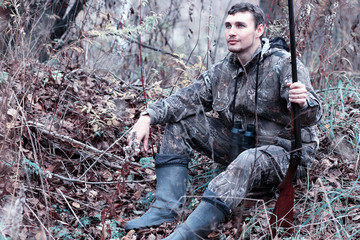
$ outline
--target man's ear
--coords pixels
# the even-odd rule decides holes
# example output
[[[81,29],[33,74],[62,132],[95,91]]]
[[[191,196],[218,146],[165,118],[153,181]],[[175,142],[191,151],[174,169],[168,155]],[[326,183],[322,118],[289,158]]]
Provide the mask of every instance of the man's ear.
[[[264,26],[265,25],[261,24],[257,27],[256,32],[256,37],[260,38],[264,33]]]

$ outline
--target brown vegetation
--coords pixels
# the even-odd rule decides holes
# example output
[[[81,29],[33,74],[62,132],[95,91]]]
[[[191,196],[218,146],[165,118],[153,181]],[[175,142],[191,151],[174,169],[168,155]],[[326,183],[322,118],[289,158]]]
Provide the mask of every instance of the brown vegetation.
[[[198,202],[206,184],[219,170],[211,160],[198,153],[191,163],[190,180],[186,210],[179,220],[171,224],[164,224],[159,227],[126,233],[123,228],[124,221],[141,215],[150,205],[155,189],[153,165],[151,156],[159,147],[163,126],[152,127],[152,149],[147,153],[139,153],[136,145],[127,147],[126,140],[128,132],[141,110],[145,109],[144,89],[147,103],[166,96],[180,87],[190,83],[199,73],[224,56],[220,23],[223,15],[218,13],[219,4],[214,1],[144,1],[131,3],[124,1],[74,1],[82,5],[83,9],[74,9],[76,20],[66,22],[64,34],[54,37],[53,25],[66,18],[66,12],[57,12],[52,1],[12,1],[0,1],[1,56],[0,65],[0,215],[0,239],[116,239],[160,239],[170,233],[177,223],[183,220]],[[358,1],[316,0],[301,0],[297,14],[297,41],[298,55],[309,69],[314,85],[323,101],[324,116],[319,127],[321,143],[315,164],[307,179],[297,182],[296,189],[294,238],[305,239],[356,239],[360,237],[360,185],[359,181],[360,147],[360,101],[359,80],[360,22]],[[238,212],[217,231],[208,236],[213,239],[232,239],[241,231],[241,239],[264,239],[269,233],[269,217],[275,204],[276,194],[250,193],[240,224]],[[286,12],[268,25],[267,37],[288,36]],[[273,8],[286,9],[286,1],[276,0]],[[71,1],[57,1],[65,4]]]

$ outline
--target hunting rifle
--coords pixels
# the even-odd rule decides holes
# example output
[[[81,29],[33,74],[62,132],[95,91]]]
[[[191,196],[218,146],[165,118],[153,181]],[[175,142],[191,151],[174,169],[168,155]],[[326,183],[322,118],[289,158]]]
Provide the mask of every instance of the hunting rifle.
[[[277,201],[275,206],[273,215],[271,216],[270,223],[272,227],[272,233],[275,237],[277,227],[283,227],[290,235],[292,232],[293,218],[294,194],[293,179],[300,161],[302,153],[301,152],[302,145],[301,134],[301,128],[299,116],[299,105],[291,102],[291,126],[292,140],[291,138],[292,147],[290,155],[290,160],[288,169],[285,177],[278,187],[280,193]],[[292,73],[292,81],[293,83],[297,82],[297,70],[296,57],[294,12],[293,0],[288,0],[289,16],[290,38],[290,42]]]

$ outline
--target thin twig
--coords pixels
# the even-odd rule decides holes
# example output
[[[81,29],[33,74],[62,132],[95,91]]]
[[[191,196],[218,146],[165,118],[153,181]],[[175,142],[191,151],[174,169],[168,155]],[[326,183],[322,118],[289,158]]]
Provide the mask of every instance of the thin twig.
[[[85,176],[88,171],[95,165],[104,154],[116,144],[126,135],[132,130],[132,127],[130,128],[120,137],[105,150],[101,153],[99,157],[95,160],[89,168],[85,170],[85,172],[78,178],[80,179],[84,176]],[[134,162],[129,162],[132,163]]]
[[[35,163],[39,166],[40,166],[36,149],[34,141],[32,137],[31,136],[31,132],[26,119],[25,112],[15,93],[13,89],[12,91],[15,97],[14,98],[18,107],[19,111],[21,112],[20,117],[22,123],[21,128],[21,134],[20,136],[24,135],[22,134],[23,128],[26,128],[32,146],[34,159]],[[46,208],[47,215],[46,216],[48,221],[50,221],[48,212],[49,206],[49,204],[47,198],[46,199],[45,194],[43,194]],[[46,177],[44,180],[41,175],[40,176],[40,180],[42,188],[43,193],[46,193],[44,181],[45,180],[46,182]],[[19,163],[20,161],[20,155],[22,155],[24,159],[25,157],[25,155],[23,151],[19,151]],[[22,141],[20,141],[20,149],[22,149]]]
[[[201,31],[200,32],[201,26],[200,28],[201,24],[201,21],[202,15],[200,11],[199,22],[199,29],[198,33],[197,40],[188,57],[184,65],[184,66],[188,66],[187,65],[190,61],[190,59],[192,56],[199,43]],[[173,92],[177,84],[177,83],[184,72],[185,71],[181,71],[174,83],[172,88],[171,89],[169,96],[172,95]],[[182,61],[184,61],[183,58]]]
[[[177,59],[182,59],[177,55],[175,54],[162,49],[158,48],[148,45],[141,43],[141,46],[148,49],[153,50],[153,51],[165,54]],[[71,40],[66,43],[67,46],[69,46],[76,43],[80,40],[81,40],[89,38],[96,38],[100,36],[96,35],[87,34],[82,36],[79,39],[75,40]],[[106,33],[103,35],[108,36],[116,36],[121,37],[127,41],[131,43],[140,44],[138,41],[120,34],[112,33]],[[64,47],[65,44],[61,44],[55,49],[58,50]]]
[[[321,90],[316,90],[316,93],[323,93],[327,91],[339,91],[339,89],[343,88],[341,87],[331,87],[333,88],[329,88]],[[355,88],[348,88],[349,91],[355,91],[353,92],[360,91],[360,88],[353,87]]]
[[[85,181],[78,179],[74,179],[65,177],[58,174],[56,174],[52,173],[51,175],[65,181],[80,183],[95,185],[104,184],[118,184],[119,182],[120,181],[122,183],[140,183],[149,182],[154,181],[150,179],[148,180],[129,180],[121,181],[121,180],[117,181],[99,182],[93,182]]]
[[[327,224],[332,221],[337,220],[341,221],[342,220],[347,217],[353,217],[358,216],[358,213],[356,212],[351,214],[347,213],[343,215],[341,215],[332,219],[323,220],[323,221],[312,222],[308,224],[302,225],[303,228],[308,227],[312,228],[311,229],[311,230],[307,232],[309,232],[311,233],[313,229],[313,227],[318,225]],[[350,237],[346,239],[351,239],[351,237]],[[331,239],[329,238],[328,238],[326,239]]]
[[[353,40],[354,36],[353,37],[348,40],[350,41],[348,41],[342,46],[331,54],[318,64],[319,65],[315,67],[314,70],[315,72],[315,70],[319,70],[319,69],[323,63],[324,63],[330,59],[332,57],[342,50],[344,48]],[[311,75],[314,73],[309,74]]]
[[[145,48],[158,52],[165,54],[177,59],[179,59],[181,58],[177,55],[173,53],[163,50],[159,48],[153,47],[152,46],[141,43],[140,42],[135,40],[128,37],[125,37],[126,40],[132,43],[135,43],[140,45]]]
[[[40,224],[49,235],[51,238],[55,240],[55,239],[51,234],[50,232],[41,221],[35,213],[27,203],[26,202],[24,203],[27,208],[28,208],[38,221]]]
[[[129,130],[126,132],[118,139],[107,149],[104,151],[102,151],[92,146],[83,143],[70,137],[46,130],[44,125],[40,123],[37,123],[32,121],[28,121],[29,126],[31,126],[35,127],[41,132],[45,134],[50,135],[61,140],[68,142],[68,143],[78,145],[84,148],[100,154],[99,158],[105,155],[109,157],[114,158],[124,163],[124,159],[116,155],[109,153],[107,153],[108,150],[119,141],[121,140],[124,135],[126,135]],[[111,163],[101,160],[106,164],[111,166],[109,167],[114,167],[119,169],[123,168],[121,166],[117,166]],[[129,162],[134,165],[140,167],[142,166],[138,163],[134,162]]]
[[[69,196],[65,196],[66,198],[79,203],[82,204],[82,205],[92,209],[96,211],[101,212],[101,210],[86,203],[77,199],[73,198]],[[25,191],[34,192],[36,191],[34,190],[41,191],[41,189],[33,186],[28,186],[25,189]],[[56,192],[51,192],[47,193],[49,197],[50,195],[51,194],[52,194],[56,196],[57,196],[61,195]]]
[[[268,224],[269,234],[270,232],[271,233],[271,229],[270,218],[268,214],[268,213],[265,202],[263,199],[261,199],[262,205],[264,209],[267,223]],[[270,238],[273,239],[273,238],[272,234],[271,234],[270,234]]]
[[[85,227],[81,222],[77,216],[73,209],[68,201],[65,196],[60,189],[57,189],[58,193],[59,192],[66,202],[71,211],[76,219],[83,228]]]

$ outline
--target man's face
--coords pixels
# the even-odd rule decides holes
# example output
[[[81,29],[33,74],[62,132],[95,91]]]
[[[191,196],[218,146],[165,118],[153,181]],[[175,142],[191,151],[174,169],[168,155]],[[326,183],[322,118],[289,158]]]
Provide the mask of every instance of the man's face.
[[[233,15],[228,15],[225,22],[225,38],[227,42],[228,48],[229,51],[240,54],[246,54],[247,52],[257,50],[253,49],[257,39],[259,39],[263,31],[263,26],[259,25],[256,29],[255,27],[255,20],[253,16],[250,12],[238,12]]]

